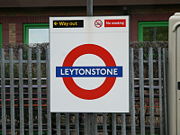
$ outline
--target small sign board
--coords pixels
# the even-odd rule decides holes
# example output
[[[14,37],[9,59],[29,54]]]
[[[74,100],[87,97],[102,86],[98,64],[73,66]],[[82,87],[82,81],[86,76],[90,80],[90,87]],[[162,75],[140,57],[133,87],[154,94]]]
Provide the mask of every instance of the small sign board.
[[[50,82],[51,104],[50,108],[51,112],[129,112],[129,16],[105,16],[103,17],[50,17]]]

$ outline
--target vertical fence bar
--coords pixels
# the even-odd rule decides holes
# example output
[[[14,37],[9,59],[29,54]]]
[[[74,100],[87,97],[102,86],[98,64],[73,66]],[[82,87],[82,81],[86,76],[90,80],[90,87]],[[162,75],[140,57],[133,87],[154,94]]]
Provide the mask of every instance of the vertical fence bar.
[[[164,92],[163,95],[164,93],[164,116],[165,120],[164,118],[165,122],[164,120],[165,124],[165,135],[168,135],[168,128],[167,124],[168,126],[167,119],[167,85],[166,87],[167,83],[167,79],[166,81],[167,75],[167,68],[166,70],[167,64],[167,55],[166,48],[163,48],[163,84],[164,90],[163,88]]]
[[[141,131],[141,135],[145,135],[145,119],[144,104],[144,65],[143,61],[144,63],[143,54],[143,48],[139,48],[139,71],[140,87],[140,120],[141,126],[140,124]]]
[[[85,113],[85,135],[90,135],[91,134],[90,127],[91,127],[90,120],[90,114],[89,113]]]
[[[105,113],[104,115],[103,113],[103,135],[108,135],[107,126],[107,116],[109,116]]]
[[[90,122],[90,128],[89,131],[90,129],[90,134],[93,135],[95,135],[95,114],[91,113],[89,114]]]
[[[122,135],[126,135],[126,114],[122,114]]]
[[[89,112],[89,121],[90,125],[89,134],[92,135],[96,135],[96,130],[97,132],[96,125],[96,114],[90,114]]]
[[[117,131],[116,126],[117,126],[116,119],[116,114],[114,112],[112,115],[112,135],[116,135],[116,129]]]
[[[88,126],[88,135],[92,135],[91,128],[91,116],[93,116],[89,113],[86,115],[88,115],[87,120],[88,124],[87,128]]]
[[[158,48],[158,70],[159,84],[159,103],[160,109],[159,107],[160,111],[160,135],[164,135],[164,130],[163,126],[164,128],[163,124],[164,126],[163,122],[164,124],[163,119],[163,102],[162,97],[163,99],[162,92],[162,74],[161,76],[162,72],[162,69],[161,71],[162,65],[162,59],[161,52],[161,48]]]
[[[94,114],[90,113],[89,114],[90,127],[89,132],[90,130],[89,134],[92,135],[94,135],[94,125],[93,127],[94,121],[93,122],[94,118]]]
[[[130,48],[130,91],[131,89],[130,94],[130,100],[131,98],[130,102],[131,101],[130,105],[131,121],[131,135],[136,135],[136,127],[135,116],[136,118],[135,109],[135,99],[134,84],[134,49],[132,48]]]
[[[153,85],[154,87],[153,76],[153,49],[151,48],[149,48],[149,56],[148,61],[149,75],[149,86],[150,84],[149,91],[150,105],[150,134],[153,135],[155,134],[154,123],[154,90]]]
[[[23,84],[23,62],[22,53],[22,49],[19,49],[19,93],[20,107],[20,135],[24,135],[24,99]]]
[[[80,134],[79,131],[80,133],[79,128],[79,113],[76,113],[75,115],[76,119],[75,124],[76,134],[79,135]]]
[[[6,95],[5,91],[6,93],[5,88],[5,61],[4,54],[4,50],[2,47],[1,52],[1,88],[2,94],[1,92],[2,106],[2,135],[6,135]]]
[[[48,46],[47,48],[46,51],[46,71],[47,75],[46,73],[47,77],[47,121],[48,131],[48,135],[51,135],[52,134],[51,127],[51,119],[50,104],[50,52],[49,54],[50,50]]]
[[[37,78],[38,92],[38,135],[42,135],[42,99],[41,84],[41,51],[39,47],[37,50]]]
[[[69,113],[64,114],[66,115],[66,135],[70,135],[70,128],[69,117]]]
[[[28,107],[29,111],[29,135],[33,135],[33,104],[32,97],[33,99],[32,94],[32,48],[28,48],[28,93],[29,101],[28,99],[29,109]]]
[[[11,135],[15,135],[15,108],[14,104],[15,106],[14,101],[14,70],[13,55],[14,57],[13,53],[13,49],[11,47],[9,51],[10,55],[10,101],[11,99],[10,103],[11,101],[10,106],[11,110],[10,108],[11,112],[10,110],[11,114]]]
[[[94,133],[92,134],[97,135],[98,134],[97,131],[97,114],[93,114],[93,123],[92,124],[94,125],[92,125],[94,128]]]
[[[84,113],[84,135],[88,135],[88,131],[87,124],[88,126],[87,117],[87,113]]]
[[[56,113],[56,129],[57,135],[61,135],[61,114],[60,113]]]

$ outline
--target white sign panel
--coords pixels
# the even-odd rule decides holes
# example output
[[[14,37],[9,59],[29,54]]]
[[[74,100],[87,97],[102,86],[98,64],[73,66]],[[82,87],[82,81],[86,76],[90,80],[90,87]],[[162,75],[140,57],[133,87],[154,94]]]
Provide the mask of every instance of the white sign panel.
[[[129,112],[129,39],[129,16],[111,16],[103,17],[51,17],[50,20],[50,79],[51,107],[50,105],[51,112]]]

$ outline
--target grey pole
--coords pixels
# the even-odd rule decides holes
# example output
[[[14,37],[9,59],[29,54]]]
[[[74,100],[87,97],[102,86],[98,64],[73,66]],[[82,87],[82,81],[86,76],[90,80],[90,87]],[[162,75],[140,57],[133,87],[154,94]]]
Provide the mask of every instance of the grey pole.
[[[93,0],[87,0],[87,16],[93,16]]]
[[[86,124],[87,130],[87,134],[91,135],[95,134],[93,132],[93,126],[92,122],[94,122],[92,120],[95,115],[91,114],[93,113],[88,113],[86,116],[87,123],[86,121],[87,126]],[[87,16],[93,16],[93,0],[87,0]]]

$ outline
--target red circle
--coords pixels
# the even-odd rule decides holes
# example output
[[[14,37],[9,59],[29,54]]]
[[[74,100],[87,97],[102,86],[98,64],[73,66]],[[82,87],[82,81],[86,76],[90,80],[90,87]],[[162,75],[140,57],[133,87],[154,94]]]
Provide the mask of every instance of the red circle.
[[[90,100],[99,98],[103,96],[110,91],[114,84],[116,79],[116,77],[110,77],[106,78],[102,85],[97,88],[91,90],[87,90],[80,87],[75,83],[72,77],[64,77],[63,79],[64,83],[69,91],[76,96],[83,99]],[[73,49],[66,57],[63,64],[64,67],[71,67],[77,58],[83,55],[88,54],[93,54],[99,56],[104,62],[106,66],[116,66],[116,64],[111,54],[105,49],[97,45],[91,44],[83,44],[85,45],[81,45]]]

